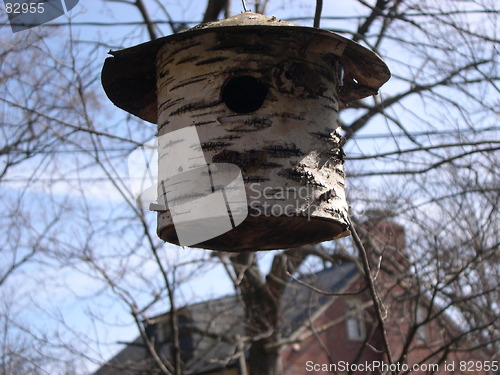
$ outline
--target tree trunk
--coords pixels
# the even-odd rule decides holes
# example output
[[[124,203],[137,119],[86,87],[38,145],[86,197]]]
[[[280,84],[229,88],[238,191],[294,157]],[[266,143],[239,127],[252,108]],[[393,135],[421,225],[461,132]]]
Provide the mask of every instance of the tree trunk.
[[[279,348],[270,349],[265,347],[273,340],[266,339],[262,339],[253,343],[250,348],[248,361],[249,373],[253,375],[282,375],[282,370],[281,357]]]

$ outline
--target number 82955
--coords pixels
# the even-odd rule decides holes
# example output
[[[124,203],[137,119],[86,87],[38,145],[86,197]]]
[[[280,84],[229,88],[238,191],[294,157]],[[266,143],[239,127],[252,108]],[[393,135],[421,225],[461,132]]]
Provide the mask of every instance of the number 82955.
[[[21,3],[17,2],[11,3],[9,2],[5,4],[6,9],[6,13],[11,14],[20,14],[33,13],[31,14],[38,13],[44,13],[45,8],[44,7],[44,3]]]

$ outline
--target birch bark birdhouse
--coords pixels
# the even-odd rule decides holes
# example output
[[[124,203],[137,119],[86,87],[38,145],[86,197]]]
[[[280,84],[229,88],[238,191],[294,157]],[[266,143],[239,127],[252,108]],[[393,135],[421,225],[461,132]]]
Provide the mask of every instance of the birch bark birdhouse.
[[[332,239],[347,235],[347,206],[344,188],[345,179],[338,118],[339,110],[349,102],[376,94],[379,87],[391,77],[387,66],[375,53],[341,36],[324,30],[300,26],[271,17],[247,12],[227,19],[197,26],[189,30],[130,48],[111,52],[112,57],[106,59],[102,74],[102,83],[109,98],[117,106],[145,120],[158,125],[158,184],[157,188],[158,236],[171,243],[224,251],[238,251],[288,248]]]

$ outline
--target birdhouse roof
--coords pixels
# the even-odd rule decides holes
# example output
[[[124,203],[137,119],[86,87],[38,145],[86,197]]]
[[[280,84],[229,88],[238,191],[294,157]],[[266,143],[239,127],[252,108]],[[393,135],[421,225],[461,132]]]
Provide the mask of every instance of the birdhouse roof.
[[[223,20],[201,24],[183,32],[164,37],[129,48],[110,52],[112,56],[106,59],[102,72],[102,84],[109,99],[117,106],[151,123],[157,123],[156,67],[155,62],[158,51],[165,45],[209,32],[214,32],[220,34],[235,34],[239,32],[260,31],[264,28],[272,27],[274,32],[284,33],[291,38],[303,39],[305,43],[313,44],[312,50],[319,53],[332,54],[337,57],[344,70],[343,84],[339,90],[339,99],[345,103],[376,94],[378,90],[390,77],[389,69],[380,57],[372,51],[353,41],[332,32],[321,29],[301,26],[272,17],[249,12],[245,12]]]

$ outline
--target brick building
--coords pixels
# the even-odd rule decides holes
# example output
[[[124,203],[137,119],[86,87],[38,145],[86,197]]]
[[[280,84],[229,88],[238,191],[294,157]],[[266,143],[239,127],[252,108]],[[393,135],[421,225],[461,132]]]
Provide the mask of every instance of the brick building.
[[[345,259],[321,271],[289,282],[282,301],[281,344],[283,375],[324,374],[355,374],[378,375],[388,370],[381,329],[377,322],[373,305],[362,271],[355,259]],[[400,364],[392,366],[403,373],[422,374],[464,374],[475,364],[489,363],[489,371],[475,367],[474,375],[498,374],[498,359],[485,349],[474,345],[447,313],[438,309],[426,294],[419,291],[411,272],[410,263],[404,252],[404,231],[401,226],[381,220],[365,222],[365,241],[369,247],[371,262],[380,267],[376,280],[382,302],[388,312],[385,322],[386,332],[393,361]],[[245,336],[245,313],[237,296],[229,296],[183,307],[178,310],[181,354],[186,374],[249,375],[244,364],[246,352],[242,349]],[[157,374],[139,337],[97,371],[95,375],[144,375]],[[158,352],[167,357],[169,352],[169,315],[165,314],[152,319],[146,329],[148,335],[154,339]]]

